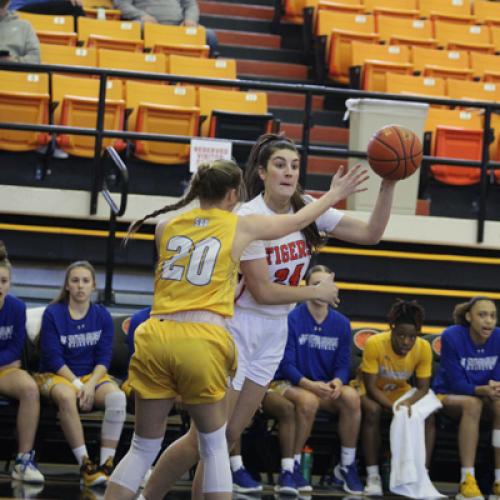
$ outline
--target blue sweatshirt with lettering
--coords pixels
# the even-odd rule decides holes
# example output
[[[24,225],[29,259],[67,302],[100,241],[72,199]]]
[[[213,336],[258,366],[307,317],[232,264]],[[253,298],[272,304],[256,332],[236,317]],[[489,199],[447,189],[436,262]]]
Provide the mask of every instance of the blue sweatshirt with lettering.
[[[127,340],[129,351],[129,361],[135,350],[134,343],[135,332],[138,326],[144,322],[150,317],[151,307],[149,306],[145,308],[138,311],[131,317],[128,331],[127,336]]]
[[[432,387],[436,394],[451,394],[474,395],[476,386],[487,385],[489,380],[500,381],[500,328],[495,328],[486,342],[481,345],[475,345],[471,340],[468,326],[454,325],[445,329],[441,337],[441,352],[439,368],[433,382]]]
[[[112,318],[106,308],[97,304],[91,304],[85,317],[75,320],[71,318],[67,303],[56,303],[48,306],[43,314],[40,338],[40,372],[48,372],[57,373],[60,368],[67,365],[77,377],[91,373],[98,364],[109,368],[112,355],[112,346],[114,331]]]
[[[327,316],[321,324],[316,323],[305,303],[298,306],[288,314],[288,336],[284,356],[275,375],[275,380],[288,380],[296,386],[304,376],[310,380],[328,382],[338,377],[344,384],[348,382],[350,365],[352,336],[349,320],[342,314],[330,308]]]
[[[22,301],[11,295],[6,295],[3,306],[0,310],[0,367],[4,366],[21,359],[26,335],[26,306]]]

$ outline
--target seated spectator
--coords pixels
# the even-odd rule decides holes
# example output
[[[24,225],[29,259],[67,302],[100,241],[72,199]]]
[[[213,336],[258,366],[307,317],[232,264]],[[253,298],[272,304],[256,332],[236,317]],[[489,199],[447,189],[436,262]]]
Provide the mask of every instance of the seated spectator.
[[[123,19],[135,20],[144,23],[156,23],[168,25],[181,25],[194,27],[198,26],[199,16],[199,8],[196,0],[114,0],[115,7],[121,11]],[[206,33],[206,42],[210,49],[210,56],[215,57],[217,50],[217,39],[214,31],[205,27]]]
[[[392,412],[393,404],[404,394],[412,388],[407,381],[415,374],[416,393],[399,404],[410,407],[426,395],[429,389],[432,372],[432,351],[429,343],[419,336],[424,318],[424,309],[415,301],[406,301],[398,299],[393,304],[387,316],[391,331],[371,336],[366,343],[357,380],[350,382],[360,393],[363,416],[362,429],[362,443],[367,469],[367,481],[364,494],[378,496],[383,495],[379,466],[380,432],[380,419],[383,412]],[[432,454],[434,435],[434,419],[430,416],[426,421],[426,444],[427,466]]]
[[[122,430],[126,413],[126,396],[111,379],[107,373],[112,354],[113,322],[110,313],[102,306],[91,303],[91,295],[95,288],[95,270],[88,261],[78,261],[71,264],[67,269],[63,286],[57,298],[46,309],[43,316],[40,337],[40,373],[35,376],[42,395],[52,400],[58,408],[62,430],[81,468],[81,475],[84,486],[95,486],[105,483],[112,471],[115,452]],[[90,411],[94,408],[104,409],[104,418],[102,423],[100,460],[99,465],[91,461],[85,444],[83,431],[78,409],[83,412]]]
[[[82,0],[12,0],[8,10],[16,11],[17,10],[31,13],[51,15],[71,15],[76,17],[85,15],[83,8],[83,4]]]
[[[32,377],[21,367],[21,359],[26,337],[26,306],[22,301],[8,294],[11,280],[11,267],[4,244],[0,240],[0,394],[19,401],[17,413],[17,426],[18,450],[12,475],[13,479],[35,483],[44,483],[44,477],[38,469],[35,459],[34,442],[39,420],[40,409],[39,392],[36,384]]]
[[[483,496],[476,482],[474,466],[479,434],[480,419],[484,409],[491,413],[493,421],[492,443],[495,460],[495,477],[492,494],[492,498],[499,498],[500,492],[500,330],[497,326],[497,311],[495,303],[489,298],[479,296],[456,306],[453,315],[455,324],[444,330],[441,339],[441,348],[440,365],[433,383],[433,389],[441,399],[445,413],[459,419],[458,444],[461,466],[461,476],[459,493],[456,498],[460,500],[482,500]]]
[[[341,462],[334,468],[333,480],[342,485],[345,491],[355,494],[363,493],[363,487],[359,479],[355,460],[356,448],[361,418],[360,398],[356,391],[347,384],[349,375],[351,346],[352,340],[349,320],[322,301],[310,300],[291,311],[288,317],[288,336],[284,356],[275,376],[275,380],[265,397],[263,405],[264,410],[279,419],[279,433],[282,456],[282,467],[277,490],[283,493],[295,493],[312,489],[300,472],[301,451],[310,435],[316,413],[319,409],[339,415],[339,432],[341,444]],[[314,286],[331,276],[331,271],[325,266],[318,265],[311,268],[306,277],[306,284]]]
[[[9,0],[0,0],[0,61],[10,61],[30,63],[40,63],[40,46],[39,41],[30,23],[21,19],[14,13],[7,11],[11,8],[9,5]]]

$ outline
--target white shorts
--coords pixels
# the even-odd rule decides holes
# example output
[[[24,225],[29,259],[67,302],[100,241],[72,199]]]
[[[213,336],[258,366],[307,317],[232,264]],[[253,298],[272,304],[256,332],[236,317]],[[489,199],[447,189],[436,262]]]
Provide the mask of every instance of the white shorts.
[[[246,310],[235,307],[234,316],[227,320],[227,327],[233,336],[238,352],[238,366],[236,374],[231,383],[232,389],[240,391],[246,378],[259,385],[264,386],[268,385],[272,380],[279,364],[282,360],[287,339],[287,317],[276,317],[262,316]]]

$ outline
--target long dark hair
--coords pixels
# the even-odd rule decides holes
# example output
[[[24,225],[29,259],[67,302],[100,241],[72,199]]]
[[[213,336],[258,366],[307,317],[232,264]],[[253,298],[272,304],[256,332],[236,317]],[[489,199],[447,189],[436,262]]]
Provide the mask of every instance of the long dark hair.
[[[474,296],[469,301],[457,304],[454,309],[453,314],[453,319],[455,324],[465,326],[470,326],[470,322],[466,318],[466,314],[471,311],[471,310],[476,303],[480,301],[487,301],[492,303],[495,305],[494,301],[491,298],[483,296]]]
[[[240,196],[240,200],[243,197],[244,187],[241,170],[236,163],[230,160],[217,160],[209,164],[203,164],[199,166],[197,171],[193,176],[188,190],[182,198],[177,202],[163,207],[145,216],[141,219],[134,221],[129,228],[126,240],[142,226],[147,219],[154,218],[168,212],[184,207],[197,198],[204,201],[211,202],[221,201],[230,189],[238,189]]]
[[[96,284],[96,273],[94,268],[90,262],[83,260],[72,262],[67,268],[65,274],[64,282],[58,294],[52,303],[69,303],[69,292],[67,289],[68,284],[71,271],[77,268],[82,268],[86,269],[90,272],[95,286]]]
[[[415,325],[416,329],[420,332],[422,327],[425,316],[425,312],[422,306],[415,300],[407,301],[401,299],[397,299],[392,305],[388,314],[388,322],[391,328],[399,324],[410,324]]]
[[[12,266],[8,258],[8,255],[6,247],[4,243],[0,239],[0,267],[4,267],[4,268],[8,269],[10,275],[12,267]]]
[[[259,166],[267,170],[267,165],[270,158],[276,151],[286,149],[299,154],[296,145],[292,140],[281,134],[263,134],[256,142],[252,148],[245,169],[245,182],[249,200],[260,194],[264,189],[264,184],[259,175]],[[324,242],[315,221],[302,230],[308,246],[311,251],[316,251]],[[306,205],[303,199],[303,190],[298,183],[296,190],[292,196],[290,202],[293,209],[296,212]]]

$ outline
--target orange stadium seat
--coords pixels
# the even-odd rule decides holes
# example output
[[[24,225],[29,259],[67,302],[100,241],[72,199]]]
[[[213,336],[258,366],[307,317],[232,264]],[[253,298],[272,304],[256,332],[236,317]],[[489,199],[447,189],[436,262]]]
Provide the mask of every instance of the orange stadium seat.
[[[99,49],[97,50],[98,67],[103,68],[118,69],[148,72],[165,73],[167,66],[167,57],[163,54],[158,54],[131,52],[117,50]]]
[[[203,123],[201,131],[203,136],[213,136],[213,132],[215,125],[212,121],[212,115],[213,111],[222,111],[234,113],[264,115],[268,113],[267,96],[266,92],[248,92],[233,90],[222,90],[203,87],[199,89],[199,103],[201,116],[206,118]]]
[[[134,131],[148,133],[167,133],[182,136],[198,136],[200,109],[196,104],[197,98],[195,86],[163,86],[147,83],[127,81],[125,85],[125,89],[127,108],[133,109],[129,119],[128,128]],[[186,162],[189,158],[189,144],[136,140],[135,145],[135,156],[145,161],[161,164],[177,164]]]
[[[413,71],[413,65],[409,62],[410,58],[410,48],[407,46],[393,46],[374,44],[370,44],[352,41],[352,53],[351,66],[356,67],[361,65],[361,88],[367,90],[385,92],[386,86],[387,76],[393,73],[401,73],[411,75]]]
[[[450,50],[464,50],[494,53],[494,45],[490,43],[490,32],[487,26],[473,25],[462,25],[447,21],[438,21],[434,22],[435,33],[435,37],[438,41],[439,45],[444,48]]]
[[[415,95],[424,95],[436,97],[446,97],[446,93],[445,80],[442,78],[424,77],[402,74],[391,74],[386,83],[386,91],[389,93]]]
[[[316,11],[323,10],[328,10],[337,12],[354,13],[362,14],[365,9],[364,5],[360,3],[346,3],[342,0],[334,1],[336,0],[319,0],[316,7]]]
[[[467,51],[450,51],[431,49],[423,47],[412,47],[411,59],[415,71],[424,76],[441,77],[445,78],[449,77],[460,78],[470,78],[472,71],[469,67],[469,57]]]
[[[450,158],[477,160],[481,160],[483,144],[483,129],[473,130],[464,128],[443,126],[436,127],[435,152],[435,156]],[[470,185],[479,183],[480,177],[480,169],[475,167],[462,167],[442,165],[432,165],[431,172],[436,179],[446,184],[455,185]]]
[[[480,23],[485,24],[489,24],[500,25],[500,3],[494,1],[482,0],[474,0],[474,12],[476,20]]]
[[[450,98],[455,99],[475,100],[500,101],[500,85],[497,86],[495,83],[485,82],[479,82],[462,80],[448,79],[447,82],[447,93]]]
[[[41,62],[45,64],[55,64],[75,66],[80,66],[97,67],[97,51],[93,48],[67,46],[47,44],[40,44],[41,54]]]
[[[55,74],[52,79],[53,100],[59,103],[55,111],[54,123],[64,125],[92,128],[96,127],[99,87],[99,80],[95,79],[73,77]],[[122,97],[123,93],[123,84],[119,81],[107,81],[104,128],[110,130],[123,130],[125,109],[125,102]],[[88,136],[62,134],[57,137],[59,147],[70,154],[90,158],[94,156],[95,138]],[[103,148],[111,145],[121,151],[124,147],[124,142],[118,139],[103,138]]]
[[[176,75],[210,78],[225,79],[235,80],[237,78],[236,69],[236,61],[233,59],[214,59],[190,57],[186,56],[173,55],[169,57],[169,73]]]
[[[113,20],[119,20],[121,17],[121,11],[114,8],[112,0],[83,0],[83,9],[85,13],[86,17],[102,19]]]
[[[494,72],[495,73],[500,73],[500,56],[490,54],[486,54],[477,52],[470,52],[470,64],[473,71],[475,77],[479,78],[483,78],[486,73]]]
[[[327,36],[327,46],[326,53],[329,76],[346,84],[349,80],[349,69],[351,62],[351,42],[354,40],[368,42],[376,41],[380,38],[375,32],[374,17],[370,15],[349,14],[345,13],[338,13],[326,11],[319,11],[317,17],[316,36]]]
[[[432,19],[451,20],[449,21],[462,22],[468,24],[472,22],[474,18],[471,14],[471,0],[419,0],[419,8],[421,16]]]
[[[141,26],[139,22],[93,19],[85,17],[78,17],[78,40],[86,46],[106,49],[142,52],[145,44],[141,38]]]
[[[33,124],[48,124],[49,108],[49,83],[47,74],[6,71],[0,71],[0,121],[5,122]],[[48,134],[34,131],[17,131],[0,129],[0,149],[14,152],[34,150],[39,146],[48,143]]]
[[[364,0],[365,12],[372,13],[375,17],[375,26],[378,27],[378,16],[383,15],[393,17],[400,19],[419,19],[419,12],[416,0]]]
[[[17,11],[19,17],[29,22],[33,27],[36,33],[40,43],[76,46],[77,41],[77,35],[74,28],[74,18],[70,16],[49,15],[28,13]]]
[[[495,25],[491,25],[490,27],[489,25],[490,35],[490,40],[494,47],[496,52],[500,52],[500,26]]]
[[[416,45],[431,48],[437,48],[437,41],[433,37],[432,23],[428,20],[412,19],[402,19],[384,15],[379,15],[377,21],[378,33],[381,41],[387,42],[392,45],[402,45],[402,44],[414,46]]]
[[[206,43],[206,32],[204,28],[200,26],[196,27],[176,26],[163,25],[150,23],[145,23],[144,28],[144,36],[145,48],[150,50],[155,53],[173,54],[197,57],[208,57],[209,51],[209,47]]]
[[[288,22],[296,24],[302,24],[304,20],[303,15],[304,8],[313,7],[317,11],[323,0],[284,0],[284,14],[283,19]],[[332,0],[325,3],[333,3],[339,6],[338,10],[351,11],[348,6],[357,6],[362,5],[362,0]],[[346,6],[348,7],[342,10],[342,6]]]

